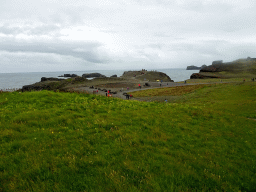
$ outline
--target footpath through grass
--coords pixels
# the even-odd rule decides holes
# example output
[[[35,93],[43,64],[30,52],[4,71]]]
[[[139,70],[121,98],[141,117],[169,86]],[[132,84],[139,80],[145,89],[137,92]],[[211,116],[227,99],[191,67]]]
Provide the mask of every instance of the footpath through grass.
[[[59,93],[48,91],[17,93],[0,93],[0,191],[256,191],[256,120],[256,87],[253,82],[249,83],[225,84],[220,84],[213,86],[207,86],[185,94],[178,103],[166,103],[129,101],[99,96],[73,93]]]

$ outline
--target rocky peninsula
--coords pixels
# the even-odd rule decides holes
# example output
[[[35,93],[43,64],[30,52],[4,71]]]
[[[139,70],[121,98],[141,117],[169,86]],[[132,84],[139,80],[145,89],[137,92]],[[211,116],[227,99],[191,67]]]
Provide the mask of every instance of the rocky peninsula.
[[[122,76],[118,77],[115,75],[110,76],[112,77],[107,77],[99,73],[83,74],[82,76],[78,76],[74,74],[69,75],[65,75],[65,77],[69,76],[70,78],[65,79],[61,78],[50,78],[42,77],[40,82],[37,82],[33,84],[23,86],[21,90],[23,91],[40,90],[67,91],[87,91],[91,92],[96,91],[102,91],[111,90],[112,92],[116,92],[121,90],[125,90],[129,89],[130,90],[134,89],[139,88],[139,84],[142,88],[147,87],[153,87],[157,86],[157,87],[161,86],[163,82],[168,84],[168,82],[174,82],[169,76],[162,72],[154,71],[148,71],[143,69],[139,71],[125,71]],[[92,77],[94,79],[88,79]]]

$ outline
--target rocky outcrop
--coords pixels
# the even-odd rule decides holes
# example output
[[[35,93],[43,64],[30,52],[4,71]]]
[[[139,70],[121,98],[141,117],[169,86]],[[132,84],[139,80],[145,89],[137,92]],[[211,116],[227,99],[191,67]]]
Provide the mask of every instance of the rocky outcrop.
[[[125,88],[123,87],[137,88],[139,83],[140,85],[145,83],[144,87],[145,86],[151,87],[148,81],[153,82],[158,82],[162,81],[167,82],[173,82],[169,76],[164,73],[155,71],[148,71],[144,70],[140,71],[134,71],[124,72],[123,77],[117,77],[117,74],[110,77],[106,77],[106,76],[99,73],[95,73],[85,74],[81,77],[82,76],[72,77],[67,79],[61,78],[50,78],[42,77],[40,82],[35,83],[31,85],[26,85],[22,87],[22,91],[41,90],[66,91],[70,91],[75,89],[73,88],[92,86],[103,87],[108,86],[106,87]],[[90,80],[86,79],[92,77],[97,77]]]
[[[216,65],[212,65],[205,67],[204,68],[199,71],[201,72],[219,72],[223,71],[221,65],[220,64],[218,65],[217,63]]]
[[[42,77],[41,80],[41,82],[48,81],[61,81],[65,79],[61,79],[50,77],[51,78]]]
[[[133,79],[131,78],[135,79],[145,81],[143,80],[150,81],[160,81],[169,82],[173,82],[169,76],[162,72],[154,71],[149,71],[143,70],[141,71],[125,71],[121,77],[124,78]]]
[[[66,85],[71,84],[84,83],[82,82],[90,81],[85,78],[77,76],[78,77],[75,77],[67,79],[50,78],[43,77],[41,78],[41,82],[33,83],[35,84],[27,85],[23,86],[21,90],[24,91],[29,91],[36,90],[34,91],[43,90],[61,90],[65,91],[65,89],[63,89]]]
[[[205,64],[200,67],[194,66],[195,65],[187,66],[186,70],[199,70],[205,68],[203,67],[207,67]]]
[[[202,68],[200,67],[196,67],[198,66],[190,65],[192,66],[187,66],[186,70],[200,70]]]
[[[214,78],[221,78],[219,76],[213,75],[211,75],[207,74],[209,75],[197,73],[193,73],[190,77],[190,79],[199,79]]]
[[[85,78],[91,78],[98,77],[102,78],[106,77],[106,76],[99,73],[86,73],[88,74],[83,74],[82,77]]]
[[[212,64],[213,65],[218,65],[223,64],[223,60],[215,60],[217,61],[213,61]]]
[[[22,92],[26,91],[30,91],[35,90],[35,91],[44,90],[56,90],[61,88],[64,84],[60,83],[61,82],[51,81],[45,81],[41,82],[38,82],[34,84],[30,85],[26,85],[21,88]]]
[[[64,74],[64,77],[77,77],[79,75],[73,74]]]

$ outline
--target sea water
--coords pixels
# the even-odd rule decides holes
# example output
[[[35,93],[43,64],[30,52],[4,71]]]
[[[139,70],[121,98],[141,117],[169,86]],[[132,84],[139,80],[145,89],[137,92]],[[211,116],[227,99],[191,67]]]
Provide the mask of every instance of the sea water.
[[[117,75],[119,77],[123,74],[124,70],[92,70],[88,71],[73,71],[45,72],[41,72],[19,73],[0,73],[0,90],[13,89],[19,89],[23,87],[25,85],[29,85],[41,81],[41,77],[50,77],[61,78],[57,76],[60,76],[66,74],[75,74],[79,76],[81,76],[86,73],[100,73],[105,76],[109,77],[113,75]],[[200,71],[198,70],[175,69],[171,68],[173,69],[157,69],[156,71],[165,73],[166,74],[175,82],[183,81],[189,79],[191,74],[193,73],[197,73]]]

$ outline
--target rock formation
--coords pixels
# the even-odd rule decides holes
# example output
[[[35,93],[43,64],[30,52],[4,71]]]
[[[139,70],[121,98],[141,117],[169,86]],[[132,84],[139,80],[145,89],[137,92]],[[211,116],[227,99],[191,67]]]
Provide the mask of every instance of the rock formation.
[[[135,79],[144,81],[144,80],[148,81],[152,81],[154,82],[158,81],[173,82],[169,76],[162,72],[153,71],[149,71],[144,70],[140,71],[125,71],[121,77],[124,78]]]
[[[77,77],[79,75],[73,74],[64,74],[64,77]]]
[[[190,79],[199,79],[214,78],[219,78],[221,77],[213,75],[205,74],[197,73],[193,73],[190,77]]]
[[[95,73],[85,74],[81,77],[79,76],[66,79],[50,78],[42,77],[40,82],[35,83],[31,85],[26,85],[22,87],[22,91],[41,90],[53,90],[68,91],[73,90],[73,88],[94,86],[95,87],[114,87],[119,88],[128,87],[133,88],[131,87],[137,88],[139,84],[145,84],[145,86],[150,86],[149,82],[155,82],[159,81],[169,82],[173,82],[169,76],[164,73],[155,71],[149,71],[143,70],[141,71],[128,71],[124,72],[123,76],[119,77],[115,75],[108,77],[99,73]],[[86,79],[92,77],[98,77],[91,80]]]
[[[190,65],[192,66],[187,66],[186,70],[199,70],[205,68],[203,67],[208,67],[205,65],[200,66],[202,67],[196,67],[198,66]]]
[[[200,67],[196,67],[198,66],[190,65],[192,66],[187,66],[186,70],[200,70],[202,68]]]
[[[42,77],[41,80],[41,82],[48,81],[61,81],[65,79],[61,79],[50,77],[51,78]]]
[[[87,78],[101,77],[102,78],[106,77],[106,76],[99,73],[86,73],[88,74],[83,74],[82,77]]]

